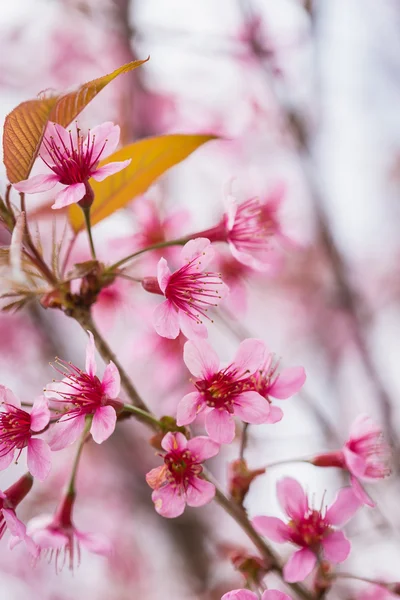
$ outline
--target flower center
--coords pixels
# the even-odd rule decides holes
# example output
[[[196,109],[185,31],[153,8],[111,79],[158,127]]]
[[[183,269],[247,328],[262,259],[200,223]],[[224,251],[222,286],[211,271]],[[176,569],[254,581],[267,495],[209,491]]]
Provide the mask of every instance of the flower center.
[[[209,407],[214,408],[227,410],[228,412],[233,413],[233,403],[236,397],[245,391],[254,389],[254,385],[251,377],[239,379],[240,374],[236,368],[228,367],[220,371],[207,380],[199,380],[195,382],[195,386],[202,395],[205,401]]]
[[[15,449],[19,449],[21,451],[28,443],[31,436],[30,425],[31,427],[31,419],[30,414],[25,411],[11,405],[7,405],[7,412],[0,412],[0,458]]]
[[[72,406],[65,406],[65,413],[68,413],[72,418],[79,415],[85,414],[93,414],[98,407],[106,404],[108,397],[104,393],[102,384],[97,376],[92,376],[81,370],[73,364],[57,359],[56,364],[62,368],[53,367],[65,377],[57,389],[57,393],[62,399],[53,399],[53,401],[58,401]],[[61,385],[65,385],[65,389],[61,389]]]
[[[196,462],[190,451],[186,450],[182,452],[175,451],[167,453],[164,457],[164,461],[168,470],[167,477],[171,482],[177,485],[182,485],[186,486],[190,481],[192,477],[198,476],[202,471],[201,465]]]
[[[245,251],[258,250],[267,250],[269,245],[269,238],[273,235],[275,227],[274,221],[267,207],[260,202],[258,198],[252,198],[239,205],[236,214],[234,224],[229,234],[230,239],[238,249]]]
[[[381,478],[390,475],[391,471],[389,465],[389,451],[384,441],[382,434],[380,433],[371,432],[362,437],[350,441],[348,444],[349,449],[355,453],[362,456],[366,460],[367,464],[365,475],[372,478]]]
[[[312,509],[304,517],[298,520],[291,520],[288,524],[292,531],[291,534],[291,539],[296,545],[304,547],[310,547],[317,551],[322,541],[332,530],[332,529],[326,522],[319,511]]]
[[[277,372],[279,365],[279,360],[273,364],[273,358],[271,354],[265,366],[250,377],[253,383],[253,389],[270,402],[271,402],[268,397],[269,391],[271,387],[277,378]]]
[[[57,137],[51,136],[43,139],[43,144],[50,157],[52,162],[48,162],[41,156],[46,165],[60,178],[60,184],[69,185],[85,182],[90,178],[97,165],[106,144],[106,140],[100,150],[96,149],[95,136],[89,132],[85,143],[81,131],[76,125],[76,138],[75,140],[70,130],[68,144],[57,131]]]

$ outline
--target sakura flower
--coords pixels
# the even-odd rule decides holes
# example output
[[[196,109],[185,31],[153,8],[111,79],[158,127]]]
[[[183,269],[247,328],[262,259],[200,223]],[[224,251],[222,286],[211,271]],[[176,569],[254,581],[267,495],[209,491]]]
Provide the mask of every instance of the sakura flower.
[[[57,573],[68,561],[68,566],[72,571],[80,559],[81,545],[90,552],[104,556],[109,556],[112,551],[110,543],[104,536],[97,533],[89,533],[80,531],[74,526],[72,518],[73,507],[75,498],[74,494],[67,494],[63,499],[55,515],[41,515],[28,522],[27,531],[39,549],[39,557],[46,556],[51,560],[54,558]],[[60,564],[60,557],[63,562]]]
[[[166,260],[162,257],[158,264],[158,272],[157,279],[148,277],[142,281],[143,288],[150,292],[164,295],[166,300],[155,309],[153,319],[154,327],[159,335],[173,339],[177,337],[180,330],[189,339],[196,337],[207,337],[207,329],[202,319],[211,320],[207,313],[210,308],[217,306],[222,298],[227,293],[227,288],[217,273],[204,272],[204,270],[214,257],[214,251],[208,239],[200,238],[189,241],[181,250],[181,267],[172,273],[169,268]]]
[[[204,340],[188,341],[184,348],[184,362],[196,379],[194,383],[196,391],[188,394],[180,401],[177,411],[177,422],[179,426],[188,424],[194,421],[200,412],[206,411],[205,426],[208,434],[215,442],[228,444],[232,442],[235,434],[235,425],[232,417],[235,415],[245,422],[255,424],[264,423],[268,421],[270,410],[269,404],[254,388],[252,377],[262,365],[265,353],[265,345],[261,340],[247,339],[240,344],[232,363],[221,370],[218,356],[211,346]]]
[[[271,398],[281,399],[285,399],[289,398],[298,392],[304,384],[306,377],[305,371],[303,367],[295,367],[282,369],[278,374],[279,361],[274,363],[274,355],[271,353],[266,353],[266,357],[262,366],[252,377],[254,389],[270,403],[270,411],[267,423],[275,423],[280,421],[283,416],[282,410],[278,407],[272,405]]]
[[[343,562],[348,556],[350,551],[350,543],[341,531],[334,528],[338,525],[344,525],[355,513],[361,504],[351,488],[341,488],[334,502],[324,511],[315,509],[309,506],[308,499],[301,486],[296,480],[288,477],[278,482],[277,487],[278,500],[290,519],[287,524],[277,517],[261,516],[255,517],[252,522],[256,530],[261,534],[276,542],[281,543],[288,541],[302,548],[293,554],[286,564],[283,572],[286,582],[295,582],[304,580],[314,568],[319,556],[334,564]]]
[[[206,436],[199,436],[189,440],[180,432],[168,432],[162,440],[161,444],[166,453],[164,457],[164,465],[152,469],[146,476],[147,483],[153,489],[152,498],[157,512],[166,518],[173,518],[183,514],[186,504],[193,507],[200,507],[211,501],[215,494],[215,486],[201,477],[202,469],[201,463],[219,453],[219,445]]]
[[[59,183],[66,187],[57,193],[52,208],[57,209],[85,200],[89,206],[93,200],[93,193],[88,182],[91,177],[97,181],[102,181],[109,176],[118,172],[130,164],[130,160],[109,163],[100,167],[98,166],[100,159],[104,159],[114,152],[118,144],[120,135],[120,127],[110,122],[106,122],[89,131],[85,140],[78,126],[76,126],[76,131],[67,130],[59,124],[50,122],[47,127],[39,156],[52,173],[38,175],[14,184],[15,190],[25,193],[37,193],[46,191],[51,189]]]
[[[258,596],[253,592],[249,590],[243,589],[236,589],[238,590],[233,590],[227,593],[222,596],[221,600],[258,600]],[[277,590],[267,590],[262,593],[261,600],[292,600],[292,598],[286,594]]]
[[[83,432],[87,416],[92,418],[90,432],[94,441],[99,444],[105,441],[114,431],[117,417],[116,412],[123,404],[118,398],[120,390],[120,375],[114,363],[110,361],[105,370],[102,381],[96,376],[97,366],[95,360],[95,347],[93,334],[88,330],[89,339],[86,351],[86,370],[83,371],[71,363],[67,363],[58,359],[58,371],[64,376],[63,380],[49,384],[46,389],[46,394],[56,402],[61,403],[63,413],[58,422],[53,425],[50,445],[52,450],[60,450],[74,443]]]
[[[382,429],[366,414],[360,414],[350,428],[350,436],[341,450],[320,455],[314,458],[312,462],[317,466],[333,466],[348,470],[351,476],[351,482],[354,492],[361,502],[374,508],[375,504],[360,484],[360,480],[366,482],[374,482],[390,475],[390,449],[383,437]]]
[[[0,492],[0,540],[8,528],[12,536],[12,541],[11,545],[14,545],[14,540],[22,541],[25,543],[29,553],[36,557],[38,553],[38,549],[32,539],[27,535],[25,524],[16,517],[16,508],[20,502],[24,499],[31,489],[33,484],[33,478],[29,473],[22,476],[16,483],[11,486],[4,492]]]
[[[30,473],[41,481],[47,477],[51,469],[50,448],[45,441],[34,436],[47,428],[50,418],[50,413],[46,398],[42,396],[36,399],[30,413],[22,409],[20,400],[16,398],[10,389],[0,385],[0,470],[6,469],[14,459],[17,451],[16,461],[20,456],[23,449],[27,447],[27,462]]]
[[[227,194],[225,201],[226,211],[220,223],[214,228],[202,233],[213,242],[226,241],[234,258],[243,264],[257,271],[275,271],[280,261],[276,249],[277,242],[288,242],[282,231],[278,216],[278,212],[284,196],[284,186],[280,185],[263,201],[256,197],[249,199],[239,205],[234,196]]]

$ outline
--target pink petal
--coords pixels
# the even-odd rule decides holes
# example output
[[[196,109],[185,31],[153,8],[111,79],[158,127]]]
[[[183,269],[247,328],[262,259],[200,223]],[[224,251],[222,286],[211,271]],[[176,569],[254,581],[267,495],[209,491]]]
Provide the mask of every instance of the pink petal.
[[[180,310],[178,312],[179,325],[180,329],[184,336],[190,340],[197,339],[203,339],[208,337],[208,333],[207,328],[204,323],[197,321],[189,316],[184,311]]]
[[[19,281],[23,282],[25,279],[22,260],[23,256],[23,245],[25,233],[25,227],[26,223],[25,212],[21,212],[17,218],[12,234],[9,250],[9,263],[11,268],[12,278],[15,281]]]
[[[20,400],[16,397],[10,389],[4,386],[0,385],[0,403],[4,403],[4,404],[13,406],[16,408],[21,408],[21,404]]]
[[[165,483],[166,479],[166,465],[164,464],[162,465],[150,470],[145,476],[147,484],[153,489],[158,489]]]
[[[351,483],[353,491],[355,495],[362,505],[364,504],[372,508],[376,507],[376,504],[364,489],[360,483],[355,477],[351,477]]]
[[[190,372],[196,377],[200,379],[205,379],[209,376],[218,372],[220,364],[219,357],[209,343],[203,340],[193,340],[185,343],[183,357],[185,363]]]
[[[181,261],[182,265],[186,264],[194,260],[193,267],[198,271],[203,271],[213,259],[215,255],[215,251],[210,242],[207,238],[195,238],[186,243],[181,252]]]
[[[235,424],[233,418],[226,410],[212,409],[206,416],[205,423],[205,427],[208,434],[213,440],[220,444],[230,444],[233,440],[235,436]]]
[[[44,481],[50,473],[51,467],[51,453],[49,445],[43,440],[35,438],[31,438],[28,443],[27,450],[27,463],[30,473],[40,481]]]
[[[228,241],[230,250],[233,257],[240,263],[256,271],[267,273],[273,275],[277,272],[279,264],[277,261],[277,257],[271,248],[269,251],[261,253],[257,253],[257,256],[238,249],[233,242]]]
[[[291,368],[283,369],[281,373],[280,373],[268,392],[270,396],[280,399],[287,399],[299,391],[304,384],[306,379],[305,371],[303,367],[293,367]]]
[[[18,192],[25,193],[38,193],[50,190],[60,181],[59,176],[55,174],[49,174],[47,175],[38,175],[14,184],[12,185]]]
[[[238,590],[233,590],[227,593],[222,596],[221,600],[258,600],[258,596],[256,594],[249,590],[243,589],[236,589]]]
[[[164,293],[168,283],[171,276],[171,272],[168,266],[168,264],[165,258],[161,258],[158,263],[157,268],[157,277],[158,283],[162,292]]]
[[[51,436],[49,444],[52,451],[56,451],[61,450],[75,442],[83,432],[85,425],[85,415],[79,415],[72,418],[66,415],[51,427]]]
[[[106,537],[99,534],[89,533],[85,533],[76,531],[76,536],[82,545],[90,552],[100,555],[105,556],[109,556],[112,552],[112,546],[110,542]]]
[[[204,461],[217,455],[221,447],[217,443],[206,436],[198,436],[189,440],[187,444],[188,449],[195,458],[198,463],[204,462]]]
[[[276,590],[266,590],[263,594],[261,598],[261,600],[292,600],[292,598],[286,594],[280,591]]]
[[[70,205],[74,203],[78,203],[85,195],[86,191],[85,184],[83,183],[75,183],[77,184],[68,185],[56,195],[54,203],[51,208],[54,209],[59,209]]]
[[[263,364],[265,359],[266,347],[264,343],[261,340],[249,338],[241,342],[235,356],[233,363],[239,370],[241,373],[252,374],[260,368]]]
[[[287,542],[290,538],[290,530],[288,526],[280,519],[275,517],[263,516],[257,516],[252,519],[252,523],[257,532],[266,537],[272,541],[279,543]]]
[[[161,446],[166,452],[179,451],[184,451],[187,447],[187,438],[180,432],[168,432],[163,438],[161,442]]]
[[[26,527],[23,522],[18,519],[15,514],[14,510],[8,509],[3,509],[2,512],[4,519],[6,523],[7,527],[12,535],[21,539],[23,539],[26,534]]]
[[[267,420],[266,423],[270,424],[274,424],[282,420],[283,416],[283,411],[278,407],[274,406],[270,406],[270,412]]]
[[[224,205],[226,216],[226,225],[229,231],[233,228],[238,208],[238,204],[236,198],[232,195],[228,193],[224,197]]]
[[[90,138],[90,147],[93,142],[93,154],[92,152],[93,159],[104,159],[109,156],[114,152],[118,145],[120,137],[120,127],[111,122],[105,122],[93,128],[83,144],[87,146],[89,136]]]
[[[175,339],[178,337],[180,329],[179,327],[178,314],[172,303],[168,299],[155,308],[153,315],[153,322],[156,332],[161,336],[170,339]]]
[[[346,446],[343,446],[343,453],[347,469],[349,470],[351,474],[357,477],[362,478],[365,474],[367,466],[367,461],[361,456],[355,453]]]
[[[95,181],[101,182],[108,177],[119,172],[125,168],[131,163],[131,159],[127,159],[129,160],[111,162],[99,168],[91,175]]]
[[[111,361],[106,367],[102,380],[102,387],[105,394],[111,399],[117,398],[120,392],[120,375],[118,370],[114,363]]]
[[[252,391],[244,392],[235,398],[233,402],[233,408],[235,416],[239,417],[243,422],[254,424],[259,424],[268,422],[268,419],[270,411],[270,406],[267,400],[261,396],[258,392]]]
[[[31,431],[38,432],[42,430],[48,425],[50,418],[50,411],[48,407],[48,400],[43,396],[41,396],[35,400],[35,401],[31,411]]]
[[[85,367],[86,373],[92,377],[96,375],[97,367],[95,359],[95,343],[93,334],[89,331],[87,331],[89,337],[88,342],[86,348],[86,360]]]
[[[198,392],[192,392],[184,396],[184,397],[179,403],[177,409],[177,423],[178,427],[192,423],[195,419],[198,413],[206,407],[206,406],[202,397]]]
[[[280,504],[290,518],[299,519],[303,517],[308,510],[308,499],[302,487],[294,478],[287,477],[277,482],[277,495]]]
[[[115,429],[117,417],[115,409],[111,406],[107,406],[107,405],[96,409],[93,418],[90,430],[93,439],[96,443],[101,444],[111,436]]]
[[[335,564],[340,563],[347,559],[350,552],[351,546],[349,541],[341,531],[334,531],[322,541],[322,544],[324,552],[324,558],[330,562]]]
[[[381,434],[381,429],[373,420],[368,414],[362,412],[355,420],[352,425],[350,429],[350,439],[357,439],[362,438],[366,435],[371,434]]]
[[[9,467],[9,466],[12,462],[14,457],[14,450],[13,448],[10,452],[7,447],[3,446],[0,445],[0,471],[4,470]]]
[[[186,501],[189,506],[194,507],[199,507],[204,505],[210,502],[214,498],[215,494],[215,487],[212,483],[194,476],[190,482],[186,494]]]
[[[334,501],[327,511],[326,516],[327,521],[333,525],[343,525],[349,521],[354,515],[361,505],[360,501],[356,496],[352,488],[349,487],[340,489],[335,500]]]
[[[180,492],[179,488],[171,486],[169,484],[160,489],[153,491],[152,496],[156,511],[161,515],[167,518],[174,518],[181,515],[184,511],[186,503],[184,497],[178,492]]]
[[[304,548],[294,553],[285,565],[283,571],[285,581],[291,583],[302,581],[310,574],[315,566],[317,559],[313,552],[307,548]]]

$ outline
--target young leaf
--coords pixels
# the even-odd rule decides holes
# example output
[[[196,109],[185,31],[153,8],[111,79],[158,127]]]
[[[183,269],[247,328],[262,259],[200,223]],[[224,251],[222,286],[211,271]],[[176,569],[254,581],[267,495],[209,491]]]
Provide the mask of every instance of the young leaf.
[[[24,102],[17,106],[6,118],[4,126],[3,143],[3,153],[8,179],[12,184],[27,179],[37,156],[48,121],[54,121],[66,127],[104,87],[119,75],[135,69],[148,60],[133,61],[117,69],[109,74],[84,84],[76,91],[63,95],[53,95],[46,98],[41,98]]]
[[[215,135],[195,135],[174,134],[144,139],[127,146],[116,152],[100,164],[106,164],[110,162],[131,159],[130,165],[118,173],[109,177],[103,182],[97,182],[92,179],[90,180],[95,196],[91,211],[91,222],[93,226],[127,204],[136,197],[144,193],[166,170],[185,159],[200,146],[210,140],[216,139]],[[72,205],[69,209],[69,220],[74,231],[78,232],[83,229],[85,225],[82,210],[76,205]]]

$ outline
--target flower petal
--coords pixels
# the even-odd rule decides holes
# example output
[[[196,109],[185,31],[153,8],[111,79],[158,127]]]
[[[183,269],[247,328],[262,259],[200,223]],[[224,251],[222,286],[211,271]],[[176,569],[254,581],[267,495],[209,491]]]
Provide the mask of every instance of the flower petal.
[[[206,416],[205,423],[205,427],[208,434],[213,440],[220,444],[230,444],[233,440],[235,436],[235,424],[233,418],[226,410],[212,409]]]
[[[217,354],[208,342],[204,340],[193,340],[185,343],[183,357],[185,363],[190,372],[196,377],[205,379],[209,376],[218,372],[220,364],[219,358]]]
[[[222,596],[221,600],[258,600],[258,596],[256,594],[249,590],[243,589],[238,589],[230,591]]]
[[[16,408],[20,408],[21,404],[20,400],[16,397],[10,389],[4,386],[0,385],[0,404],[3,404],[13,406]]]
[[[270,406],[267,400],[261,396],[258,392],[252,391],[244,392],[235,398],[233,402],[233,408],[235,416],[239,417],[243,422],[254,424],[259,424],[268,422],[270,410]]]
[[[212,483],[194,476],[190,482],[187,489],[186,496],[186,501],[189,506],[194,507],[199,507],[204,505],[210,502],[214,498],[215,494],[215,487]]]
[[[161,290],[164,294],[168,283],[171,276],[171,272],[168,266],[168,264],[165,258],[161,258],[158,263],[157,268],[157,280]]]
[[[289,517],[296,519],[302,518],[308,510],[308,499],[302,487],[299,482],[292,478],[287,477],[277,482],[277,495],[280,504]]]
[[[166,474],[168,470],[165,464],[164,464],[150,470],[145,476],[147,484],[153,489],[158,489],[165,483],[166,479]]]
[[[183,452],[187,447],[187,438],[180,432],[168,432],[163,438],[161,442],[162,447],[166,452],[181,451]]]
[[[186,395],[185,395],[179,403],[177,409],[177,423],[178,427],[192,423],[195,419],[198,413],[205,408],[205,404],[201,395],[197,392],[192,392]]]
[[[188,449],[195,458],[196,462],[200,463],[204,461],[217,455],[220,449],[220,445],[206,436],[198,436],[189,440],[187,444]]]
[[[28,443],[27,448],[27,463],[30,473],[40,481],[44,481],[50,473],[51,467],[51,453],[49,445],[43,440],[35,438],[31,438]]]
[[[111,436],[115,429],[117,417],[115,409],[111,406],[108,405],[97,408],[94,414],[90,430],[93,439],[96,443],[101,444]]]
[[[85,195],[86,191],[85,184],[83,183],[75,183],[77,184],[68,185],[56,195],[54,203],[51,208],[54,209],[59,209],[70,205],[74,203],[78,203]]]
[[[48,401],[45,396],[41,396],[35,400],[35,401],[30,414],[31,416],[31,431],[38,432],[44,429],[48,425],[50,418],[50,411],[48,407]]]
[[[207,238],[195,238],[186,243],[181,252],[181,261],[182,265],[186,264],[193,261],[192,266],[198,271],[203,271],[215,256],[215,251],[210,242]]]
[[[313,552],[307,548],[304,548],[294,553],[285,565],[283,571],[285,581],[291,583],[302,581],[310,574],[315,566],[317,559]]]
[[[92,176],[94,180],[100,182],[112,175],[119,172],[125,168],[131,163],[131,159],[127,159],[129,160],[111,162],[97,169],[96,171],[92,172]]]
[[[85,425],[85,415],[72,416],[66,415],[51,427],[51,437],[49,441],[49,444],[52,451],[56,451],[61,450],[74,443],[83,432]]]
[[[292,600],[291,597],[284,593],[280,591],[276,590],[266,590],[263,594],[261,598],[261,600]]]
[[[365,474],[367,467],[367,462],[364,457],[352,451],[346,444],[343,448],[343,454],[347,468],[351,474],[357,477],[362,478]]]
[[[112,552],[112,546],[110,542],[106,537],[102,535],[97,533],[93,533],[81,532],[76,530],[75,534],[80,543],[90,552],[100,555],[105,556],[109,556]]]
[[[86,356],[85,369],[88,375],[92,377],[96,376],[97,367],[95,359],[95,343],[93,333],[88,330],[87,332],[89,337],[86,348]]]
[[[381,435],[381,429],[373,420],[368,414],[364,413],[358,415],[352,424],[350,428],[350,439],[356,439],[363,438],[364,436],[373,434],[377,435]]]
[[[93,143],[93,148],[92,155],[93,159],[102,160],[109,156],[114,152],[118,145],[120,137],[120,127],[112,122],[105,122],[95,127],[89,132],[88,136],[84,142],[84,146],[88,146],[88,140],[90,137],[90,147]]]
[[[263,341],[256,339],[249,338],[241,342],[234,358],[233,364],[240,370],[241,374],[252,374],[260,368],[263,364],[265,359],[266,347]]]
[[[340,563],[347,559],[350,552],[351,546],[349,541],[341,531],[334,531],[324,539],[323,538],[322,544],[324,551],[324,558],[330,562],[335,564]]]
[[[120,392],[120,375],[118,370],[114,363],[111,361],[106,367],[102,380],[102,388],[104,393],[111,399],[117,398]]]
[[[13,460],[14,456],[14,449],[9,450],[8,447],[0,445],[0,471],[4,470],[9,467],[9,466]]]
[[[339,490],[336,498],[332,504],[328,509],[326,515],[326,520],[333,525],[343,525],[347,523],[361,506],[361,503],[350,486]]]
[[[179,327],[178,314],[172,303],[168,299],[155,308],[153,315],[153,324],[156,331],[160,336],[170,339],[175,339],[178,337],[180,329]]]
[[[355,477],[351,477],[351,483],[353,491],[356,496],[361,503],[373,508],[377,505],[376,504],[365,490],[359,481]]]
[[[179,309],[178,313],[179,325],[181,331],[184,336],[190,340],[203,339],[208,337],[208,333],[207,328],[203,323],[192,318],[183,311]]]
[[[274,424],[281,421],[283,417],[283,411],[278,407],[274,406],[270,406],[270,412],[267,420],[266,423],[270,424]]]
[[[55,186],[60,180],[59,176],[55,174],[49,174],[47,175],[38,175],[14,184],[13,183],[13,187],[19,192],[24,193],[38,193],[42,192],[47,191],[55,187]]]
[[[290,538],[290,530],[288,526],[280,519],[275,517],[263,516],[257,516],[252,519],[252,523],[257,532],[266,537],[272,541],[279,543],[287,542]]]
[[[181,495],[178,487],[174,487],[169,484],[160,489],[153,491],[152,496],[156,511],[161,515],[167,518],[174,518],[180,516],[184,511],[186,503],[184,497]]]
[[[268,394],[274,398],[283,399],[287,399],[299,391],[304,384],[306,379],[306,374],[303,367],[294,367],[283,369],[269,390]]]

